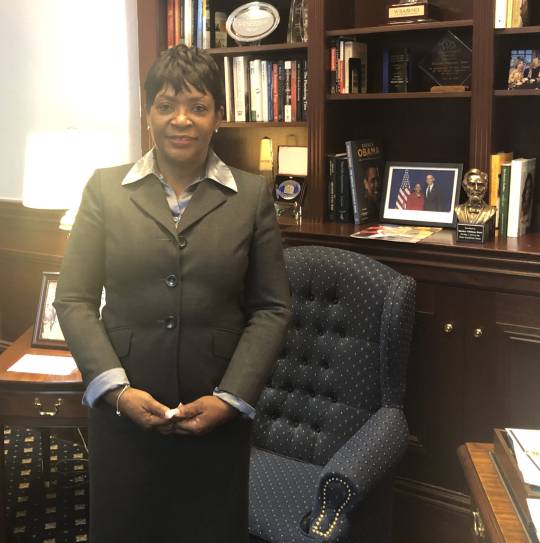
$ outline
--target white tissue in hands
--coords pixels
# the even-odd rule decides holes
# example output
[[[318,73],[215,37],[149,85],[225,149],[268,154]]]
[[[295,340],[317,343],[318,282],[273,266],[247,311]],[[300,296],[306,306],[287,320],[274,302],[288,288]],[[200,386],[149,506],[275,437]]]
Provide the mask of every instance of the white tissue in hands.
[[[166,411],[165,416],[166,419],[170,419],[177,415],[178,415],[179,411],[178,408],[173,408],[175,409],[168,409],[170,410]]]

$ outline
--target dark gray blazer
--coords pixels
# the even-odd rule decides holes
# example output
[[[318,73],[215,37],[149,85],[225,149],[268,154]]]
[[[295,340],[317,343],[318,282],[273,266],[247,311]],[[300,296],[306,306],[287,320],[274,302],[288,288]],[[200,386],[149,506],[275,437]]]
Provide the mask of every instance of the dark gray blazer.
[[[86,188],[64,258],[54,304],[68,345],[87,384],[104,370],[124,366],[132,386],[146,390],[162,403],[173,406],[211,393],[216,385],[254,405],[275,363],[283,344],[290,313],[289,289],[283,260],[281,239],[271,197],[260,177],[231,168],[238,187],[237,193],[208,179],[199,184],[176,230],[161,184],[153,175],[122,187],[121,182],[129,169],[129,165],[95,171]],[[102,284],[106,289],[106,303],[101,320],[98,315]]]

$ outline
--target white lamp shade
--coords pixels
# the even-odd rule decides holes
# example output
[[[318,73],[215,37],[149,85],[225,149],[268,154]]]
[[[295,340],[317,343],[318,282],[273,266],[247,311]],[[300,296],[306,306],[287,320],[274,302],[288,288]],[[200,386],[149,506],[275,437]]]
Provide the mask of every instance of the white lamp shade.
[[[28,135],[26,144],[23,189],[23,206],[41,209],[69,209],[78,207],[84,186],[94,171],[98,168],[120,164],[119,157],[126,156],[125,149],[119,149],[118,139],[110,132],[84,132],[76,130],[66,130],[62,132],[35,133]]]

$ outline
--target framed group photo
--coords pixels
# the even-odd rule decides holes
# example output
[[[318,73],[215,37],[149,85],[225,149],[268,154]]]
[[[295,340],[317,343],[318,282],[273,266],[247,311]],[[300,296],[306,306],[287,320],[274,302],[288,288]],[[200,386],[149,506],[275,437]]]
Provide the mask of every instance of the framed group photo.
[[[385,222],[423,226],[455,227],[456,221],[454,210],[459,201],[463,164],[435,163],[416,163],[386,162],[381,211],[381,220]]]
[[[68,350],[68,347],[59,324],[56,311],[53,305],[59,274],[58,272],[43,272],[41,288],[36,318],[33,331],[32,344],[33,347],[45,347]]]

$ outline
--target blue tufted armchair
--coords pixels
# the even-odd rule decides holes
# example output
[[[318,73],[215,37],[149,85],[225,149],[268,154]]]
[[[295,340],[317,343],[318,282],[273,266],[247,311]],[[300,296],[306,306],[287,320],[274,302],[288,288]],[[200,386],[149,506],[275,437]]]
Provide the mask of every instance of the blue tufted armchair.
[[[408,430],[402,407],[406,367],[414,315],[415,282],[366,256],[344,250],[313,246],[286,248],[285,255],[293,301],[293,316],[285,348],[257,406],[250,474],[250,530],[252,541],[278,543],[337,542],[372,543],[389,541],[391,526],[392,474],[407,445]]]

